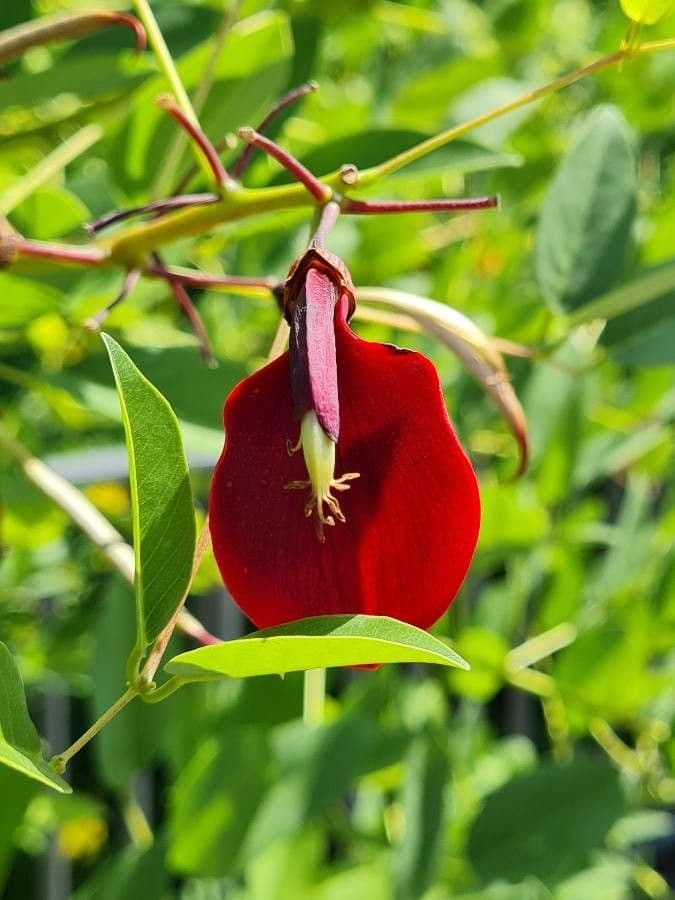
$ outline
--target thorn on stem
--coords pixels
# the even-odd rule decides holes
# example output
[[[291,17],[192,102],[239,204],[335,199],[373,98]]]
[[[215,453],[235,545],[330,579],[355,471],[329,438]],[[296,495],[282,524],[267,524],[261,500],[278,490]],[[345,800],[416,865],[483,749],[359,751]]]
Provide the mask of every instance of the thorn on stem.
[[[163,274],[172,293],[187,319],[198,341],[202,358],[205,364],[210,368],[217,368],[217,362],[213,354],[209,338],[199,313],[181,282],[172,276],[166,268],[160,255],[156,252],[151,255],[158,271]]]

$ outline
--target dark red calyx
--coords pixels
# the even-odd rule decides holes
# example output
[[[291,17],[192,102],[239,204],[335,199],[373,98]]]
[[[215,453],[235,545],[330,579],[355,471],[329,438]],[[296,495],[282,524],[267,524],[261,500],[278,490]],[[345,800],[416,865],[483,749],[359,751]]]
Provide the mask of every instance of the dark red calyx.
[[[335,342],[335,316],[338,299],[342,294],[350,297],[350,310],[353,310],[353,287],[349,273],[341,259],[326,251],[313,245],[293,266],[283,290],[283,309],[290,326],[289,349],[294,416],[299,422],[309,410],[314,412],[325,433],[335,444],[338,440],[340,420],[339,415],[338,378]]]

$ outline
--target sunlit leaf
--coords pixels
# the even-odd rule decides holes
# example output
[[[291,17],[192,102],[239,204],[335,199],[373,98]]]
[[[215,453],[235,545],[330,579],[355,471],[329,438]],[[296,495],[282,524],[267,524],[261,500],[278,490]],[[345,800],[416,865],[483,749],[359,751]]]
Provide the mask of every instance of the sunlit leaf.
[[[628,18],[639,24],[654,24],[672,12],[675,5],[671,0],[620,0],[622,9]]]
[[[270,674],[280,674],[314,668],[400,662],[425,662],[468,669],[468,665],[454,650],[431,634],[389,617],[356,615],[314,617],[253,633],[244,638],[183,653],[170,660],[166,667],[168,671],[188,680],[198,680],[223,676],[238,678]]]
[[[136,609],[137,613],[137,643],[140,650],[156,638],[168,622],[184,594],[189,582],[196,538],[195,518],[188,471],[177,421],[167,401],[141,373],[118,344],[108,334],[103,336],[113,369],[121,406],[128,451],[134,531]]]
[[[0,765],[4,765],[36,781],[61,793],[69,793],[71,788],[52,768],[44,758],[42,754],[40,739],[28,713],[22,680],[11,653],[5,644],[0,641]]]

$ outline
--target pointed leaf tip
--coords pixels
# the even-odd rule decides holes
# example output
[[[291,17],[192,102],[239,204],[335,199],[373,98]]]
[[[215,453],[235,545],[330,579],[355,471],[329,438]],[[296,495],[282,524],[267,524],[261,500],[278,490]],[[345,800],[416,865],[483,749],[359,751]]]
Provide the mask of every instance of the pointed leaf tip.
[[[243,638],[183,653],[170,660],[165,669],[190,682],[224,677],[240,678],[321,668],[402,662],[439,664],[468,670],[470,665],[447,644],[427,632],[395,619],[381,616],[353,615],[338,615],[307,618],[276,627],[255,632]]]

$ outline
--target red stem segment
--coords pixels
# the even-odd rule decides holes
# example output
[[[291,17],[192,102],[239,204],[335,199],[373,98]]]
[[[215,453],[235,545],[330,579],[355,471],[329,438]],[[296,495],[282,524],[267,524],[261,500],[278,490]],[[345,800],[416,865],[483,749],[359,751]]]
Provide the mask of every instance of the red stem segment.
[[[171,95],[161,95],[156,101],[158,106],[169,114],[185,131],[198,146],[206,159],[218,187],[224,187],[230,180],[229,175],[220,161],[216,150],[208,138],[198,125],[189,118],[179,109]]]
[[[303,185],[317,202],[324,203],[332,197],[332,191],[328,186],[324,185],[305,167],[294,157],[275,143],[248,126],[238,129],[238,136],[252,146],[258,147],[276,160],[299,182]]]
[[[289,106],[308,94],[317,90],[318,85],[313,80],[295,88],[280,98],[261,121],[255,130],[258,134],[263,134],[274,120]],[[254,149],[254,144],[249,144],[235,161],[232,167],[232,177],[237,180],[241,179],[250,162]]]
[[[169,278],[186,286],[201,288],[224,286],[231,287],[260,287],[273,292],[279,283],[277,279],[264,277],[256,278],[241,276],[222,276],[210,275],[199,272],[189,273],[179,272],[164,266],[160,262],[149,266],[144,270],[144,274],[154,277]]]
[[[24,256],[52,260],[57,260],[66,263],[94,266],[100,265],[106,258],[106,254],[102,249],[95,247],[80,247],[48,242],[35,241],[19,238],[14,245],[17,256]]]
[[[477,198],[443,199],[423,201],[363,201],[346,198],[341,205],[342,213],[360,215],[396,213],[406,213],[430,211],[467,211],[494,208],[499,207],[499,199],[496,195]]]
[[[93,235],[112,225],[130,218],[143,215],[160,215],[166,212],[194,206],[207,205],[217,203],[220,199],[219,195],[211,193],[191,194],[173,197],[151,203],[146,205],[108,213],[91,223],[84,226],[86,231]]]
[[[112,24],[116,24],[128,27],[133,31],[136,41],[136,45],[135,49],[137,53],[144,51],[147,45],[147,37],[143,26],[140,21],[131,15],[119,12],[101,12],[99,14],[102,20],[107,20]]]
[[[189,322],[198,341],[203,361],[210,367],[217,366],[211,347],[210,341],[199,312],[179,280],[172,277],[169,271],[164,265],[163,261],[159,254],[155,252],[152,256],[159,274],[163,274],[175,298]]]
[[[97,330],[109,316],[112,310],[128,296],[135,288],[141,276],[141,271],[137,269],[132,269],[127,273],[121,289],[116,298],[107,306],[91,317],[85,322],[85,326],[91,330]]]

